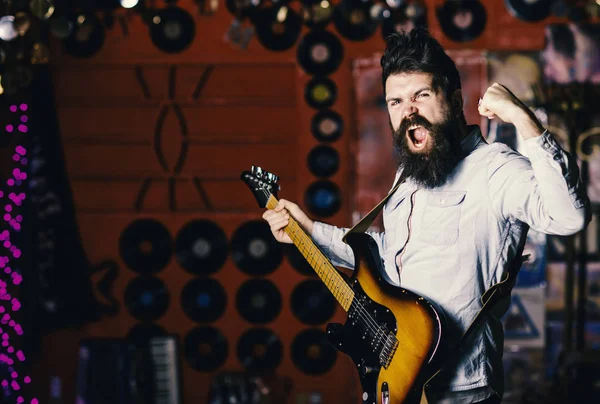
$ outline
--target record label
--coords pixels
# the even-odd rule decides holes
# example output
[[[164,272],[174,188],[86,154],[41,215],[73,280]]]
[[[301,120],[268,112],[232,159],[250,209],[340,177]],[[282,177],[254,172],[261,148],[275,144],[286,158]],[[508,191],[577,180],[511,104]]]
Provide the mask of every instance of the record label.
[[[302,322],[306,324],[313,325],[321,324],[327,321],[334,315],[336,307],[336,301],[334,297],[321,280],[306,280],[297,285],[294,289],[291,296],[291,309],[295,316]]]
[[[322,180],[311,184],[305,193],[304,202],[310,212],[318,216],[325,217],[331,216],[338,212],[341,206],[341,192],[338,186],[333,182],[326,180]]]
[[[137,273],[145,275],[154,274],[165,268],[171,258],[172,252],[172,240],[169,231],[163,224],[156,220],[152,219],[139,219],[132,222],[122,233],[119,242],[119,248],[122,259],[127,266]]]
[[[127,285],[124,295],[125,304],[131,316],[141,321],[153,321],[165,314],[169,304],[169,293],[163,281],[155,277],[139,276],[133,280]]]
[[[340,162],[339,154],[336,149],[326,145],[320,145],[312,149],[307,156],[307,162],[310,172],[317,177],[326,178],[332,176],[338,171]]]
[[[324,77],[315,77],[309,81],[305,89],[305,100],[310,107],[317,109],[323,109],[332,106],[336,100],[337,96],[337,86],[331,79]]]
[[[323,142],[333,142],[337,140],[341,137],[343,130],[343,122],[341,117],[337,112],[330,110],[323,110],[314,115],[311,122],[311,132],[316,139]]]
[[[291,355],[294,365],[303,372],[310,375],[319,375],[323,374],[332,368],[337,358],[337,352],[329,342],[324,332],[318,329],[307,329],[298,334],[293,340],[291,348]]]
[[[275,240],[267,223],[263,221],[250,221],[241,225],[233,234],[231,243],[232,257],[238,268],[250,275],[264,275],[273,272],[281,263],[283,256],[280,243]]]
[[[339,66],[343,58],[343,48],[341,43],[335,35],[323,29],[313,29],[302,38],[297,50],[297,58],[301,67],[309,74],[314,75],[329,75],[335,71]]]
[[[188,272],[197,275],[206,275],[214,273],[220,269],[226,260],[228,252],[227,238],[223,230],[215,223],[209,220],[194,220],[183,226],[176,236],[175,245],[175,253],[177,261],[182,268]]]
[[[184,342],[184,355],[189,365],[194,369],[201,372],[210,372],[218,369],[225,361],[228,355],[228,344],[226,339],[222,333],[217,329],[212,327],[196,327],[189,332],[185,337]]]
[[[208,322],[213,322],[220,318],[225,311],[227,303],[227,299],[225,290],[217,280],[208,278],[200,278],[189,281],[184,287],[181,294],[181,305],[184,312],[188,317],[194,321],[203,323]]]
[[[280,292],[272,282],[266,279],[252,279],[245,282],[238,291],[236,297],[236,306],[239,313],[245,320],[255,324],[264,324],[274,320],[278,316],[281,311],[282,301]]]
[[[267,370],[273,370],[279,366],[283,357],[283,346],[279,338],[272,330],[264,328],[256,328],[246,331],[240,338],[237,345],[237,356],[240,363],[247,371],[254,372],[259,372]]]

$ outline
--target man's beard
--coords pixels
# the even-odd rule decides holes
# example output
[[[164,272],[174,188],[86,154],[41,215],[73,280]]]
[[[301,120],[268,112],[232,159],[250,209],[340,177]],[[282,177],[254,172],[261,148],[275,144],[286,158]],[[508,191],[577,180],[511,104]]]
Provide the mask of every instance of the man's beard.
[[[443,185],[447,180],[462,157],[460,145],[460,136],[457,120],[453,120],[448,111],[440,124],[432,124],[425,118],[419,115],[415,115],[405,118],[393,134],[394,144],[398,167],[402,168],[405,178],[410,178],[417,184],[426,188],[434,188]],[[427,142],[423,151],[416,152],[409,149],[408,128],[413,125],[420,125],[429,132]]]

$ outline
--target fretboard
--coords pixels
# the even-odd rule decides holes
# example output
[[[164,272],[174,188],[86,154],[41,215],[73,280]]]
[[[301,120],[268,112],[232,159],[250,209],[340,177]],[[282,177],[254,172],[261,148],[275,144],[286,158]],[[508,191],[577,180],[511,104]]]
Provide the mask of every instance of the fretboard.
[[[315,244],[312,239],[294,218],[290,217],[288,224],[284,230],[292,240],[294,244],[344,309],[348,311],[353,300],[354,296],[354,292],[341,276],[328,259]],[[266,206],[269,209],[274,209],[278,202],[275,197],[271,195]]]

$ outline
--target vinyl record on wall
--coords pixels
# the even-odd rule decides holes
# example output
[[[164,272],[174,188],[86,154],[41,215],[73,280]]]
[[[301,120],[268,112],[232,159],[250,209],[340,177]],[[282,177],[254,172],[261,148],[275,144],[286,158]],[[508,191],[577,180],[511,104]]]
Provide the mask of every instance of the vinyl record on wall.
[[[338,171],[340,163],[340,158],[337,150],[327,145],[319,145],[312,149],[307,156],[307,162],[310,172],[314,175],[321,178],[326,178],[332,176]]]
[[[169,293],[163,281],[155,277],[143,276],[139,276],[130,282],[125,289],[124,296],[125,304],[131,316],[141,321],[152,321],[161,317],[167,310],[169,303]]]
[[[330,110],[323,110],[314,115],[311,122],[311,132],[316,139],[323,142],[333,142],[337,140],[341,137],[344,127],[342,118],[337,112]]]
[[[311,184],[305,193],[304,202],[310,212],[318,216],[325,217],[331,216],[338,212],[341,206],[341,192],[339,188],[335,183],[325,180],[317,181]]]
[[[310,375],[320,375],[325,373],[333,367],[337,358],[337,351],[329,342],[324,332],[318,329],[308,329],[299,333],[294,339],[291,346],[291,357],[294,364],[300,371]]]
[[[311,28],[323,28],[329,24],[333,17],[334,5],[329,1],[318,0],[320,1],[302,1],[302,9],[303,21],[305,25]]]
[[[89,58],[98,52],[103,46],[105,39],[105,32],[104,28],[97,17],[92,14],[82,14],[75,17],[72,29],[66,38],[63,43],[65,51],[70,55],[81,58]]]
[[[284,250],[289,262],[294,269],[303,275],[312,276],[316,275],[315,271],[298,249],[294,244],[284,244]]]
[[[165,268],[171,258],[172,250],[172,240],[169,231],[163,224],[156,220],[147,218],[149,219],[138,219],[129,224],[126,229],[122,232],[119,242],[119,246],[120,254],[125,264],[134,271],[140,274],[154,274]]]
[[[196,327],[187,334],[184,339],[184,356],[189,365],[194,369],[201,372],[211,372],[218,369],[226,361],[228,354],[228,343],[225,337],[218,329],[211,327]]]
[[[297,53],[297,58],[301,67],[309,74],[314,75],[328,75],[334,72],[339,66],[343,58],[343,48],[339,39],[333,34],[323,29],[313,29],[303,37],[298,46]]]
[[[517,18],[525,21],[534,22],[540,21],[548,17],[552,13],[553,0],[505,0],[506,7],[511,14]]]
[[[398,33],[402,31],[408,32],[417,27],[427,27],[427,12],[418,13],[415,15],[410,15],[411,11],[407,4],[403,4],[402,6],[388,10],[388,12],[384,14],[384,18],[382,22],[381,31],[384,39],[394,33]]]
[[[232,257],[238,268],[250,275],[264,275],[274,271],[282,262],[283,257],[280,243],[275,240],[267,223],[263,221],[248,221],[240,226],[235,232],[232,237],[231,244]]]
[[[367,39],[372,36],[377,29],[377,22],[371,16],[371,12],[374,2],[370,0],[343,0],[335,6],[333,18],[334,24],[338,32],[345,38],[355,41],[359,41]]]
[[[263,372],[267,370],[273,370],[279,366],[283,357],[283,346],[279,338],[272,330],[265,328],[253,328],[245,332],[240,338],[237,345],[237,356],[240,363],[246,370],[252,373]]]
[[[477,0],[471,1],[447,1],[437,9],[437,16],[442,30],[447,37],[456,42],[464,42],[474,40],[482,34],[485,28],[487,21],[487,14],[483,5]]]
[[[332,106],[336,100],[337,96],[337,86],[332,80],[326,77],[315,77],[307,83],[304,94],[305,100],[310,107],[317,109],[323,109]]]
[[[249,0],[225,0],[225,4],[227,9],[232,15],[240,20],[247,18],[251,18],[257,9],[256,2]]]
[[[274,320],[281,312],[282,304],[281,294],[275,285],[270,281],[266,279],[251,279],[242,284],[236,295],[236,307],[242,318],[249,322],[256,324],[265,324]]]
[[[191,273],[197,275],[207,275],[215,272],[222,267],[227,257],[228,251],[227,238],[225,232],[215,222],[208,220],[193,220],[181,228],[176,237],[175,244],[175,254],[177,261],[182,268]]]
[[[152,338],[167,335],[166,330],[157,324],[153,323],[137,323],[131,328],[126,337],[127,341],[131,343],[137,347],[149,347],[149,343]]]
[[[174,6],[170,6],[156,12],[152,17],[149,29],[150,33],[150,37],[154,45],[163,52],[172,53],[176,53],[181,52],[185,49],[193,42],[195,35],[195,22],[192,16],[184,9]]]
[[[222,316],[225,311],[227,303],[227,299],[225,290],[217,280],[209,278],[197,278],[188,282],[182,289],[180,303],[185,314],[194,321],[202,323],[213,322]]]
[[[302,22],[301,18],[294,10],[284,4],[283,6],[272,6],[257,9],[253,14],[252,19],[257,37],[258,41],[267,49],[275,51],[284,51],[294,46],[300,35],[302,27]]]
[[[294,315],[302,322],[306,324],[313,325],[321,324],[327,321],[334,315],[336,307],[336,301],[333,295],[321,280],[310,279],[299,283],[294,289],[291,296],[291,308]]]

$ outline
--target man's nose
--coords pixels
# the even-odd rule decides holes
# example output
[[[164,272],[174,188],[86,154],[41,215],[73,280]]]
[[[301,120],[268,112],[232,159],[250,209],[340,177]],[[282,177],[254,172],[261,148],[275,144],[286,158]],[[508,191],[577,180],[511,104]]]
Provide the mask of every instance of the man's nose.
[[[409,117],[412,115],[417,113],[418,111],[415,105],[409,102],[403,106],[402,115],[402,119],[404,119]]]

